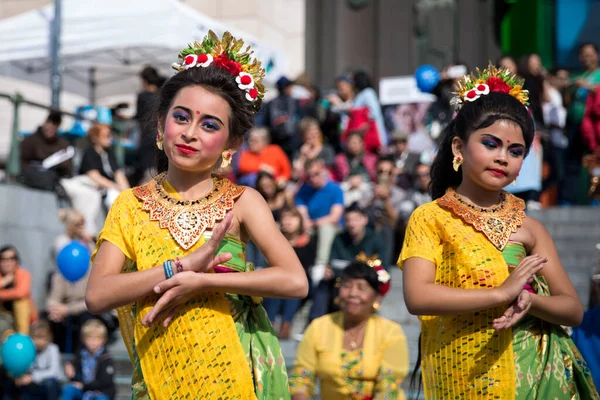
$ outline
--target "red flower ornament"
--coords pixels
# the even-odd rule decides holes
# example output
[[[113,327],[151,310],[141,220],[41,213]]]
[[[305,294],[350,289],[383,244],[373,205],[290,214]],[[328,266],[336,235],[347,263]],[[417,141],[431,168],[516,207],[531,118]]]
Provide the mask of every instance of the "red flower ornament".
[[[252,102],[257,100],[259,92],[258,91],[256,88],[251,88],[253,89],[248,90],[246,94],[246,96],[247,100],[252,101]]]
[[[505,81],[498,77],[494,76],[492,76],[487,80],[487,84],[489,87],[490,92],[497,92],[504,93],[508,94],[509,93],[511,89],[510,87]]]
[[[229,59],[226,54],[221,54],[212,60],[215,64],[215,65],[225,70],[231,74],[236,77],[242,72],[241,64],[233,60]]]
[[[471,102],[476,100],[481,96],[477,93],[476,89],[471,89],[466,93],[465,98],[466,100]]]

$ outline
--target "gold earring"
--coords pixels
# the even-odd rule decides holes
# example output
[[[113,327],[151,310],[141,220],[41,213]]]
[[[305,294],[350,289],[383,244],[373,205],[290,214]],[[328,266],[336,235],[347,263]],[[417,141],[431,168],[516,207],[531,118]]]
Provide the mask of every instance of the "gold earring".
[[[339,296],[338,296],[334,298],[333,303],[334,305],[339,306],[340,304],[340,300]]]
[[[221,167],[222,169],[227,168],[230,164],[232,160],[232,155],[230,151],[227,151],[222,153],[222,158]]]
[[[454,171],[458,172],[458,170],[463,161],[461,157],[459,156],[455,156],[453,159],[453,167]]]
[[[156,137],[156,145],[158,149],[162,151],[163,149],[163,137],[162,132],[159,131]]]
[[[375,302],[373,305],[373,310],[375,311],[379,311],[381,307],[380,303],[379,302]]]

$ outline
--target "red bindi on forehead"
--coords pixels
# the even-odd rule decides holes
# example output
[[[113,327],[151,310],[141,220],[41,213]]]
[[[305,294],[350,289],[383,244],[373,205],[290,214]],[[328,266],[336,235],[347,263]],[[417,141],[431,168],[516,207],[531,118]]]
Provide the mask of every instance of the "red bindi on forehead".
[[[195,112],[197,116],[198,115],[200,114],[200,111],[197,111]]]

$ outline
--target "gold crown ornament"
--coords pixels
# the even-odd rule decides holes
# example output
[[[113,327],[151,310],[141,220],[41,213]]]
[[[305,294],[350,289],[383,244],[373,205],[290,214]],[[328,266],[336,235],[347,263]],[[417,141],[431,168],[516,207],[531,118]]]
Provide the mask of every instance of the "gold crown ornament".
[[[249,45],[244,49],[244,40],[234,38],[229,32],[225,32],[220,40],[211,29],[201,43],[195,42],[189,45],[179,53],[180,63],[172,63],[172,68],[178,71],[183,71],[192,68],[207,68],[213,65],[230,73],[236,81],[239,89],[245,91],[245,96],[248,101],[253,102],[263,98],[265,93],[265,87],[261,82],[265,75],[265,70],[261,66],[261,62],[251,57],[253,53]]]
[[[450,104],[454,106],[457,111],[467,102],[472,102],[487,94],[494,92],[505,93],[511,95],[521,102],[524,106],[528,106],[529,95],[527,90],[523,90],[523,84],[524,80],[515,75],[511,74],[507,69],[497,67],[490,63],[487,68],[482,71],[477,68],[475,74],[466,75],[457,82],[457,91],[453,93],[456,95],[451,99]]]

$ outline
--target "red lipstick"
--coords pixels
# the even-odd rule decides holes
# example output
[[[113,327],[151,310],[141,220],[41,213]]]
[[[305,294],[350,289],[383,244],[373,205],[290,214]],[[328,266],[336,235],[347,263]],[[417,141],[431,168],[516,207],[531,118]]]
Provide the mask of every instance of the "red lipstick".
[[[192,147],[185,145],[179,144],[175,146],[179,151],[180,152],[187,155],[196,153],[198,150]]]

